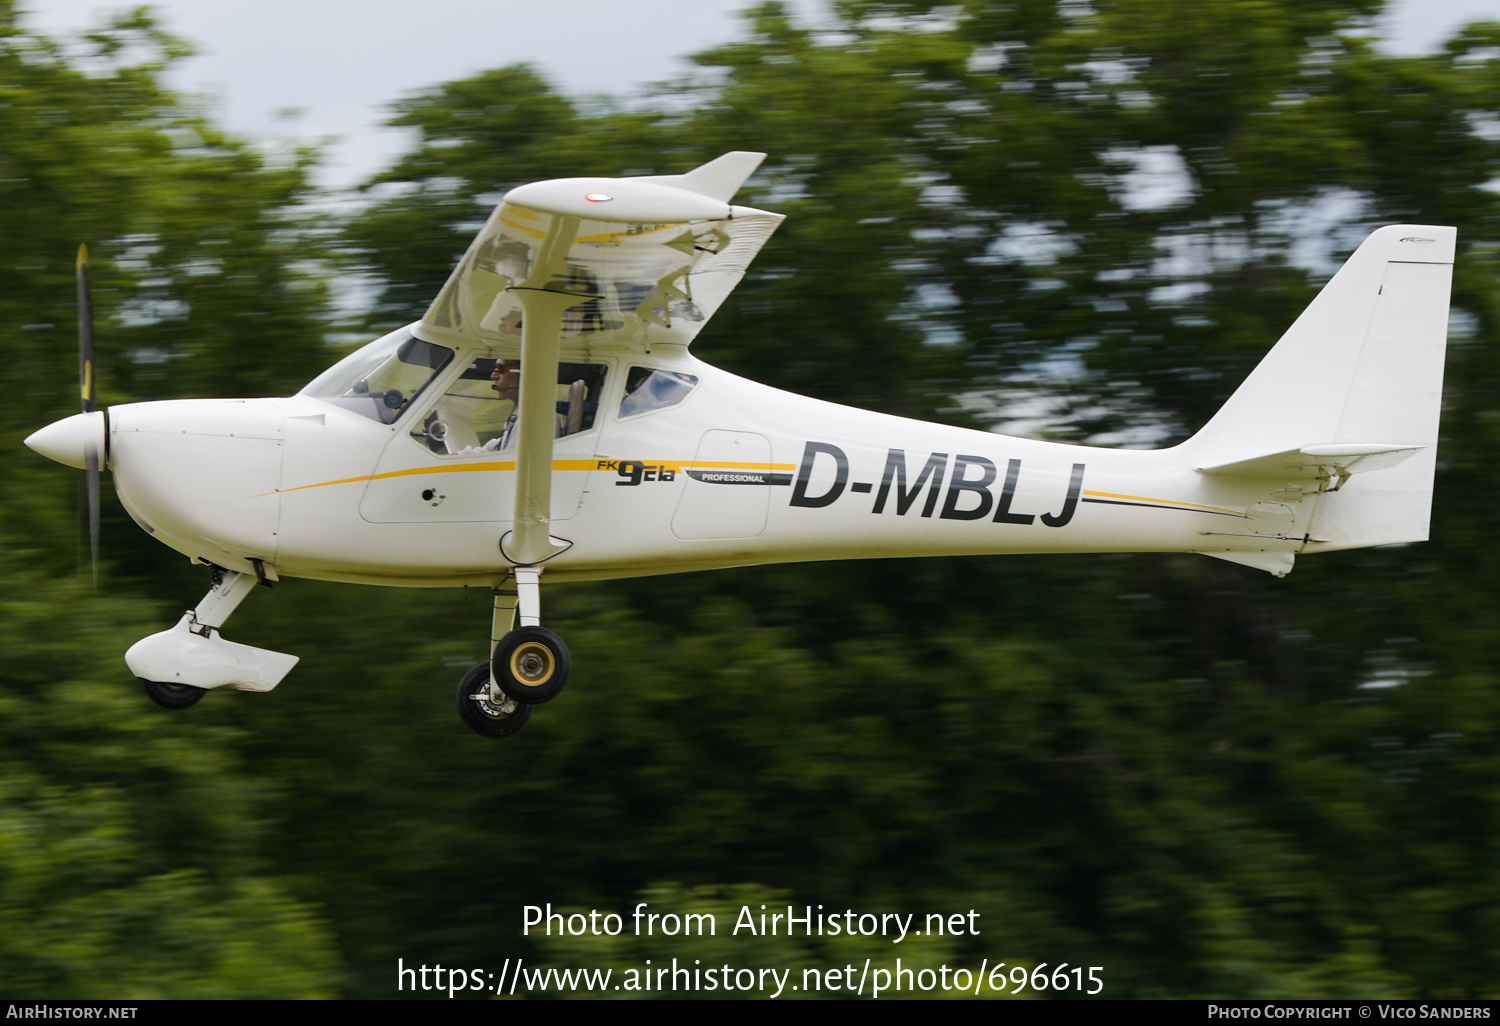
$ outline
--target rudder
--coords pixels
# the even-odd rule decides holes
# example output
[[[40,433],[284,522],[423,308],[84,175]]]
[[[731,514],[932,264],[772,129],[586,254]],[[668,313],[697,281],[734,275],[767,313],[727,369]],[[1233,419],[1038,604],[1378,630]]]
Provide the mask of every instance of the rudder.
[[[1234,464],[1298,450],[1367,447],[1418,450],[1395,465],[1369,464],[1370,472],[1332,482],[1336,488],[1318,497],[1319,509],[1309,525],[1307,552],[1426,540],[1430,516],[1456,228],[1397,224],[1376,230],[1362,244],[1208,424],[1185,445],[1199,468],[1234,474]]]

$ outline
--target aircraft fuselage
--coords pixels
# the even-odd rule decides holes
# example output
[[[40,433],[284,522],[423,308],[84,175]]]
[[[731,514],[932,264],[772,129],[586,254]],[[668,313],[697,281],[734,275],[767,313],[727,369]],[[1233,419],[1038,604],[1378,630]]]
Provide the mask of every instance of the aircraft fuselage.
[[[1300,530],[1312,503],[1266,503],[1263,483],[1199,474],[1186,448],[1143,451],[1064,445],[894,417],[789,394],[733,375],[697,360],[682,347],[666,346],[645,357],[620,353],[586,358],[608,368],[591,428],[555,440],[550,532],[573,545],[544,564],[549,579],[594,579],[799,560],[1027,552],[1154,551],[1295,552],[1307,542]],[[512,569],[498,545],[512,518],[515,461],[504,451],[438,455],[412,433],[425,408],[417,403],[389,425],[310,396],[275,399],[169,401],[112,407],[108,458],[122,503],[146,530],[185,554],[238,571],[261,568],[274,575],[410,586],[498,585]],[[629,367],[663,368],[698,379],[694,388],[675,405],[621,418],[624,381]],[[435,394],[455,379],[480,351],[462,354],[431,382]]]

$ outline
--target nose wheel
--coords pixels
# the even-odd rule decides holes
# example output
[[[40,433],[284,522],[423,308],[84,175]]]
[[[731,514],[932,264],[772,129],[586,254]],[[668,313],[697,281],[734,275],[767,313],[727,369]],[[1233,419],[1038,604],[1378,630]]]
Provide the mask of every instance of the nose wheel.
[[[179,710],[187,708],[198,702],[206,693],[205,689],[191,685],[163,683],[140,678],[148,697],[156,704],[167,709]]]

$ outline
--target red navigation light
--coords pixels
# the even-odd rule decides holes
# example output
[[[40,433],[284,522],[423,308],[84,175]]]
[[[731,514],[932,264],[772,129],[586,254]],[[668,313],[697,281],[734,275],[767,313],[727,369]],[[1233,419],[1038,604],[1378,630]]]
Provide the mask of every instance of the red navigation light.
[[[606,194],[596,192],[587,193],[585,199],[590,202],[607,202],[613,198]]]

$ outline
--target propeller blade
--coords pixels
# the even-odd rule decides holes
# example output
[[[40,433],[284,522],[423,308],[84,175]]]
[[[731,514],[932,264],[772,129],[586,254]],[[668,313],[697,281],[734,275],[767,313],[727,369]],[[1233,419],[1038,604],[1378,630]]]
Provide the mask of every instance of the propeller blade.
[[[95,450],[87,453],[87,465],[85,471],[85,483],[89,530],[92,579],[93,589],[97,591],[98,586],[100,555],[100,456]]]
[[[92,312],[88,254],[86,245],[81,244],[78,251],[76,267],[79,320],[79,366],[82,413],[94,412],[96,405]],[[100,452],[91,451],[86,454],[86,462],[83,497],[87,512],[93,589],[97,592],[100,554]]]
[[[76,268],[79,317],[79,365],[82,412],[94,412],[95,406],[94,353],[88,255],[86,245],[81,244],[78,251]]]

